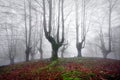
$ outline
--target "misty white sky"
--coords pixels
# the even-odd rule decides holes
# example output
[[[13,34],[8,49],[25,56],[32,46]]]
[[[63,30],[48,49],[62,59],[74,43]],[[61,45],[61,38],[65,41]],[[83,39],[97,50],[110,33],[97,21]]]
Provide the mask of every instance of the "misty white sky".
[[[98,43],[99,42],[97,39],[100,25],[101,26],[105,29],[103,30],[105,34],[107,33],[108,25],[108,1],[106,0],[90,0],[90,3],[89,0],[86,0],[86,5],[87,3],[86,10],[86,27],[90,27],[87,35],[86,46],[82,51],[82,55],[84,56],[95,57],[102,57],[102,54],[100,50],[94,44]],[[20,16],[23,15],[22,9],[23,11],[23,1],[25,0],[0,0],[0,23],[1,27],[4,27],[1,24],[6,22],[12,24],[16,27],[17,31],[17,34],[21,36],[20,39],[22,39],[21,44],[21,46],[25,44],[23,43],[22,42],[23,40],[24,42],[24,37],[22,37],[24,33],[20,33],[23,31],[24,27],[23,21],[23,17]],[[67,39],[69,43],[69,47],[68,48],[65,52],[64,56],[67,57],[76,57],[77,55],[76,44],[76,38],[75,15],[75,11],[74,0],[65,0],[64,11],[65,15],[69,15],[66,21],[65,22],[66,32],[67,30],[66,39]],[[113,9],[112,16],[112,27],[116,27],[120,25],[120,6],[120,0],[118,0],[118,1]],[[51,50],[49,42],[44,37],[44,41],[43,45],[44,55],[45,58],[49,58],[51,55]],[[2,48],[4,47],[4,45],[2,45],[6,43],[3,37],[1,36],[0,37],[0,55],[2,55],[3,57],[5,50],[4,52]],[[19,46],[20,51],[18,55],[20,56],[15,60],[22,60],[24,59],[24,48],[22,52],[22,49],[24,46],[21,49]],[[79,24],[81,24],[81,0],[78,0],[80,5],[79,6]],[[9,61],[4,61],[7,59],[0,59],[0,64],[2,64],[7,62]],[[34,2],[34,0],[33,1],[35,6],[36,10],[39,5],[38,4]],[[114,55],[114,53],[112,54],[110,54],[109,57],[116,58]],[[2,7],[2,5],[9,6],[13,7],[11,8]],[[0,35],[4,35],[5,35],[3,30],[0,30],[1,34]],[[8,13],[5,12],[9,12],[13,14],[11,14],[7,16]],[[39,57],[39,54],[37,54],[36,57]],[[33,21],[33,25],[34,23],[36,21]],[[96,52],[95,50],[97,50],[97,54]],[[60,52],[59,55],[60,57]],[[11,2],[11,6],[10,4]],[[22,55],[22,59],[21,58]],[[15,14],[17,15],[14,15]]]

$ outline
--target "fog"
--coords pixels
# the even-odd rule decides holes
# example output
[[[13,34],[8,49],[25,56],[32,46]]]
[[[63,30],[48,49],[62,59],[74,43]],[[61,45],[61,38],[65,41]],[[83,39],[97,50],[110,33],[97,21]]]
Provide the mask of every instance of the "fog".
[[[60,0],[61,1],[60,5],[60,15],[59,13],[59,0],[54,0],[52,2],[52,16],[51,23],[52,27],[51,34],[54,39],[56,39],[56,37],[58,26],[60,23],[59,39],[62,39],[62,35],[63,27],[62,17],[64,16],[64,33],[65,31],[64,37],[65,39],[61,47],[59,48],[58,53],[58,57],[61,58],[61,51],[63,47],[64,43],[66,48],[65,49],[63,55],[63,57],[78,57],[78,52],[76,48],[76,39],[77,41],[76,32],[77,32],[76,28],[76,24],[78,24],[79,28],[78,38],[82,41],[82,37],[86,36],[85,37],[84,43],[85,45],[81,52],[83,58],[84,57],[99,57],[104,58],[103,53],[104,51],[100,48],[104,46],[101,43],[103,42],[105,49],[108,49],[110,45],[108,44],[111,44],[111,50],[108,54],[107,58],[116,59],[120,60],[120,10],[119,12],[120,6],[120,0],[64,0],[63,9],[64,14],[63,13],[63,16],[62,14],[62,0]],[[14,62],[22,62],[26,60],[26,54],[27,48],[32,48],[28,56],[29,56],[29,60],[38,59],[40,59],[42,55],[41,55],[39,50],[41,46],[40,45],[42,42],[43,59],[50,58],[51,58],[52,54],[52,49],[51,44],[47,38],[46,38],[44,26],[44,19],[43,0],[0,0],[0,66],[10,64],[11,59],[14,59]],[[46,8],[45,13],[46,23],[49,27],[50,14],[49,9],[50,2],[49,2],[45,0],[45,4]],[[78,7],[76,10],[76,2],[77,1]],[[78,15],[76,19],[76,12],[77,12]],[[47,26],[47,30],[51,29]],[[109,11],[109,10],[111,10],[111,16]],[[110,3],[111,7],[109,5]],[[78,12],[76,11],[78,9]],[[84,3],[82,2],[85,1]],[[75,22],[78,21],[77,23]]]

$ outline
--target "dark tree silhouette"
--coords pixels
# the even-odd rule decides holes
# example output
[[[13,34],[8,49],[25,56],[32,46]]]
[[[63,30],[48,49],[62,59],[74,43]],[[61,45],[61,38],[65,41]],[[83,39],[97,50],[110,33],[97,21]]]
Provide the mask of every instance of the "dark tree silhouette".
[[[43,0],[43,13],[44,11],[43,16],[43,24],[45,36],[47,40],[51,43],[52,49],[52,58],[50,59],[54,60],[58,59],[58,49],[63,45],[64,41],[64,13],[63,8],[64,0],[59,0],[58,5],[58,23],[56,36],[58,37],[53,37],[52,33],[51,35],[52,29],[52,15],[53,17],[52,13],[53,7],[52,9],[53,3],[52,5],[52,0],[48,0],[49,7],[48,11],[49,9],[49,16],[48,21],[47,23],[46,16],[46,2],[45,1],[47,0]],[[62,36],[60,40],[60,11],[61,13],[61,23],[62,29],[61,36]],[[48,22],[48,26],[47,24]]]

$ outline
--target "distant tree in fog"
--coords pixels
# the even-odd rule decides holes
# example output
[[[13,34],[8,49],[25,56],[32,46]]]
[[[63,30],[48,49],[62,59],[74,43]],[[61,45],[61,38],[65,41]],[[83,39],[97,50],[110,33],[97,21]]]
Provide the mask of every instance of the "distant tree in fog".
[[[100,31],[100,38],[101,44],[101,48],[100,48],[103,54],[103,58],[107,58],[108,54],[110,54],[112,50],[112,27],[111,29],[112,25],[111,27],[112,23],[112,15],[113,9],[118,0],[113,0],[115,1],[111,0],[107,0],[109,5],[108,10],[108,27],[109,25],[108,30],[108,50],[105,45],[106,44],[103,36],[103,29],[101,26]]]
[[[79,10],[79,0],[75,0],[75,6],[76,20],[75,18],[76,26],[76,46],[78,53],[77,57],[82,57],[82,50],[85,46],[86,42],[85,44],[87,32],[86,27],[86,19],[85,21],[86,17],[86,0],[82,0],[82,4],[81,9],[82,7],[81,12],[81,26],[80,28],[79,22],[80,21],[79,18],[79,12],[78,14]],[[81,28],[81,33],[80,35],[80,30]],[[81,36],[81,39],[80,37]]]
[[[12,25],[5,23],[6,36],[7,42],[5,45],[7,44],[7,50],[8,48],[7,52],[8,50],[8,54],[6,55],[10,61],[10,64],[14,64],[16,56],[17,56],[17,48],[18,44],[17,46],[18,38],[17,39],[18,36],[16,34],[17,31],[14,29],[14,25],[10,24]],[[8,29],[8,27],[9,27],[9,28]]]
[[[25,40],[26,48],[25,52],[26,56],[26,61],[29,61],[29,58],[32,47],[31,44],[31,36],[32,32],[31,34],[32,30],[32,14],[31,12],[32,8],[31,10],[32,6],[32,1],[30,0],[28,1],[29,9],[29,29],[27,26],[27,15],[26,8],[27,10],[26,5],[26,0],[24,0],[24,13],[25,27]]]
[[[43,28],[41,26],[40,33],[40,38],[38,50],[40,54],[40,58],[42,61],[43,57]]]

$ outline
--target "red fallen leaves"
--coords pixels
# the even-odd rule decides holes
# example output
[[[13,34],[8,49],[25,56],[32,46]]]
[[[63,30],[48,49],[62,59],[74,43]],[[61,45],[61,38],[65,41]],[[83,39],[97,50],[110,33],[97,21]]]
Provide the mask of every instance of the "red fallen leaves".
[[[14,66],[12,66],[8,67],[12,70],[8,73],[4,72],[0,74],[0,80],[33,80],[37,77],[31,72],[33,71],[39,68],[39,67],[43,67],[47,65],[49,63],[38,62],[40,63],[33,63],[32,65],[32,63],[21,65],[23,66],[19,65],[22,67],[18,67],[18,65]]]
[[[86,74],[92,73],[93,73],[97,76],[93,77],[90,77],[89,80],[118,80],[120,79],[120,61],[115,60],[96,59],[96,60],[92,61],[94,60],[89,60],[81,62],[82,63],[72,61],[68,63],[61,64],[57,66],[53,66],[51,70],[47,69],[49,68],[43,69],[38,73],[34,71],[38,71],[39,68],[42,68],[48,65],[50,63],[48,62],[37,62],[24,64],[22,65],[8,66],[7,69],[5,69],[4,70],[2,73],[0,71],[0,80],[63,80],[62,75],[64,73],[70,71],[75,71],[84,72],[85,74],[81,74],[86,77]],[[60,66],[63,66],[65,70],[61,71],[60,71],[56,69]],[[5,70],[8,70],[9,70],[8,72]]]
[[[40,73],[39,76],[39,80],[63,80],[61,78],[61,74],[63,73],[59,72],[54,72],[44,71]]]
[[[96,67],[95,65],[94,68],[91,70],[99,77],[100,77],[101,80],[110,80],[108,79],[113,80],[119,80],[120,78],[120,61],[116,60],[112,60],[108,59],[110,60],[106,59],[102,59],[95,61],[100,63],[96,63]]]
[[[72,71],[77,70],[83,72],[90,73],[92,71],[89,69],[84,67],[84,65],[82,64],[72,62],[67,64],[66,63],[65,69],[66,67],[66,71]]]

